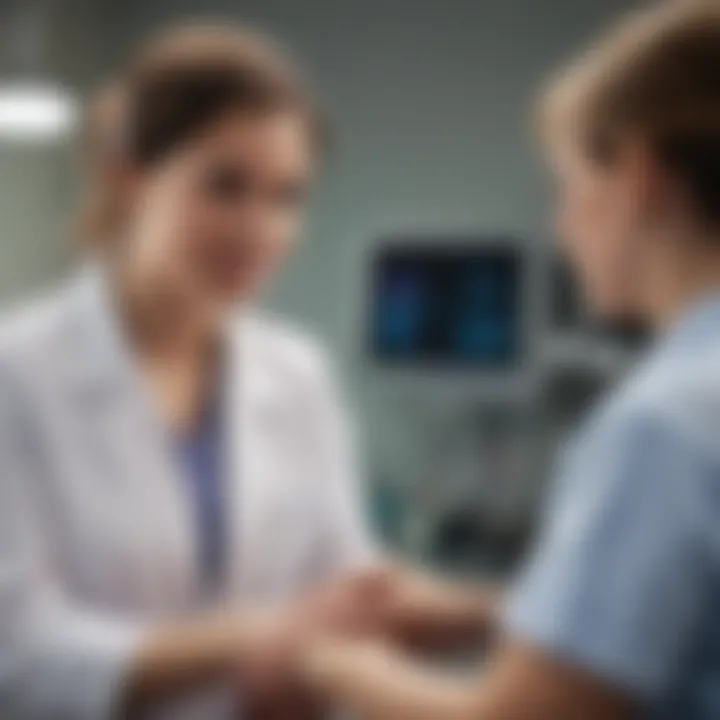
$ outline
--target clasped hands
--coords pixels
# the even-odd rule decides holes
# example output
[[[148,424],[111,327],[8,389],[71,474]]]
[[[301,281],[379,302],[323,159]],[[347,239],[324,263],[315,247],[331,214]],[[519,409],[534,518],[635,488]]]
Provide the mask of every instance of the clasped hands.
[[[385,638],[393,634],[398,600],[396,582],[392,572],[384,568],[360,573],[309,593],[304,597],[283,608],[258,613],[252,621],[242,645],[240,664],[243,717],[253,720],[285,720],[317,717],[324,712],[325,701],[317,693],[310,675],[315,655],[334,639],[364,640]]]
[[[433,581],[421,574],[403,572],[394,567],[385,566],[359,573],[312,592],[284,609],[257,614],[244,641],[240,664],[244,718],[255,720],[300,720],[322,716],[331,700],[331,693],[326,691],[333,681],[333,668],[349,655],[377,665],[393,652],[391,648],[396,645],[465,639],[487,629],[491,609],[490,594],[467,591]]]

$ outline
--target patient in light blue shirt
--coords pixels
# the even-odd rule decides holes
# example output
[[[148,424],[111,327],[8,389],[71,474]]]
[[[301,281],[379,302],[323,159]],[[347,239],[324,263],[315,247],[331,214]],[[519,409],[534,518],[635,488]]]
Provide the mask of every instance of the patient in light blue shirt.
[[[639,370],[592,417],[566,451],[549,511],[547,529],[505,608],[505,625],[510,634],[586,669],[643,702],[651,717],[682,719],[720,718],[720,299],[720,294],[700,302],[663,340]]]
[[[541,535],[502,610],[503,632],[489,655],[481,682],[435,678],[424,668],[408,668],[407,656],[380,648],[331,648],[314,657],[313,682],[334,689],[370,717],[398,717],[452,720],[626,720],[635,716],[677,720],[719,720],[720,704],[720,3],[667,0],[633,12],[601,37],[556,76],[542,94],[536,117],[544,154],[553,175],[555,199],[554,223],[562,252],[574,272],[590,313],[605,320],[642,322],[661,336],[643,364],[596,410],[564,452]],[[540,292],[526,295],[542,307]]]

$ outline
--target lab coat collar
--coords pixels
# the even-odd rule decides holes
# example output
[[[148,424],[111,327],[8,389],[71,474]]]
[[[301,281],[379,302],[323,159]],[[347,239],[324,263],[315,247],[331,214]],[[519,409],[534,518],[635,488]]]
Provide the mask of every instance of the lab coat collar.
[[[76,347],[79,378],[83,386],[89,385],[110,390],[123,386],[128,382],[141,382],[137,369],[122,328],[106,269],[100,263],[92,263],[83,267],[71,286],[71,297],[77,308]],[[272,399],[274,388],[262,371],[262,361],[254,357],[254,328],[257,322],[250,314],[238,309],[228,320],[225,327],[230,377],[236,379],[239,372],[247,382],[242,382],[246,399],[263,403]]]
[[[249,313],[237,312],[228,322],[228,365],[223,396],[228,469],[227,506],[230,534],[228,551],[230,565],[225,589],[231,594],[241,588],[252,593],[255,578],[262,576],[262,547],[264,508],[273,504],[275,488],[254,481],[262,472],[262,459],[268,436],[277,431],[279,414],[284,406],[282,391],[275,382],[262,349],[262,320]],[[112,300],[108,279],[100,266],[87,266],[73,285],[73,295],[79,321],[74,365],[77,372],[77,385],[97,410],[104,409],[99,415],[95,413],[99,427],[107,430],[107,443],[112,446],[118,423],[134,436],[137,451],[157,469],[156,480],[163,486],[167,501],[185,521],[180,524],[190,526],[190,512],[180,490],[182,484],[177,477],[177,469],[163,440],[164,428],[125,340]],[[187,545],[192,542],[185,531],[183,542]]]
[[[92,263],[83,267],[71,286],[70,294],[76,310],[75,341],[77,380],[86,388],[110,390],[119,386],[132,376],[132,361],[121,328],[105,269],[99,264]]]
[[[77,306],[73,361],[70,369],[75,381],[73,386],[95,398],[116,395],[142,400],[148,413],[154,414],[146,386],[124,336],[113,300],[107,276],[101,267],[93,265],[84,268],[72,287],[73,299]],[[226,381],[224,405],[242,409],[242,418],[237,417],[238,411],[228,418],[228,427],[232,428],[238,423],[242,424],[241,436],[245,436],[248,426],[258,429],[272,425],[275,409],[282,404],[282,395],[266,365],[261,343],[263,321],[249,312],[237,311],[229,318],[225,327],[227,355]]]

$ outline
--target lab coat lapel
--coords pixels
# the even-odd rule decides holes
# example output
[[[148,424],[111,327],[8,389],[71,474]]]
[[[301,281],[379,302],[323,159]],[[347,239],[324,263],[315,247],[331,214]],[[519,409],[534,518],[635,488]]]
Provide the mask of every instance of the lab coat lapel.
[[[98,481],[109,483],[109,491],[125,501],[124,511],[119,506],[117,511],[132,514],[127,519],[127,531],[138,535],[138,542],[153,549],[143,571],[143,578],[152,588],[152,595],[159,609],[176,609],[180,611],[190,606],[194,599],[197,578],[196,557],[188,499],[183,490],[184,484],[171,454],[168,438],[146,388],[125,345],[110,301],[107,283],[98,269],[89,272],[80,284],[78,299],[80,333],[76,347],[78,376],[75,390],[80,391],[84,405],[83,415],[90,444],[99,456],[97,466],[105,471]]]
[[[233,336],[233,369],[231,376],[227,445],[230,452],[230,525],[233,541],[230,573],[233,596],[252,602],[268,595],[268,573],[272,564],[267,545],[269,538],[284,531],[274,521],[279,495],[282,491],[277,473],[273,472],[277,453],[282,452],[279,442],[276,412],[278,408],[279,390],[275,385],[262,355],[260,339],[256,334],[253,320],[249,317],[238,320]]]

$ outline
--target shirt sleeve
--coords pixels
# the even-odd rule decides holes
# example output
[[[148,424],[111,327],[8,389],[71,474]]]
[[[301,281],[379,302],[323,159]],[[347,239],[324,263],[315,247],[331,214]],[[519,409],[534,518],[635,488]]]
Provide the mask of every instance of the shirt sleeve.
[[[641,701],[656,702],[667,691],[697,641],[704,610],[715,574],[711,549],[713,503],[710,482],[718,471],[706,454],[681,433],[655,418],[610,416],[595,424],[569,455],[541,540],[510,596],[503,619],[507,633],[577,665],[616,686],[624,688]]]

